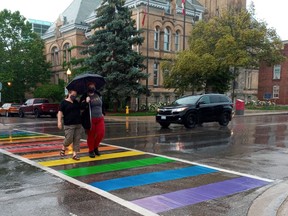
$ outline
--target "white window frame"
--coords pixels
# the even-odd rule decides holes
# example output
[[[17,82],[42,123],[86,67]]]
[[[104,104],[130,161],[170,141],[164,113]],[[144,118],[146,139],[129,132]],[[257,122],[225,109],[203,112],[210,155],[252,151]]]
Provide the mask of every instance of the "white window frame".
[[[180,43],[180,32],[177,30],[175,34],[175,51],[179,51],[180,49],[180,45],[179,47]]]
[[[273,98],[277,99],[278,97],[279,99],[280,86],[278,85],[274,85],[273,88]]]
[[[59,51],[57,47],[55,45],[52,49],[51,54],[52,62],[52,66],[58,66],[59,64]]]
[[[170,51],[170,45],[171,31],[167,26],[164,30],[164,51]]]
[[[274,65],[273,70],[273,79],[277,80],[281,78],[281,65]]]
[[[65,43],[63,47],[63,57],[64,61],[69,62],[70,62],[71,58],[71,50],[68,49],[71,47],[69,43]]]
[[[159,50],[159,43],[160,29],[159,27],[156,27],[154,33],[154,48],[155,50]]]
[[[153,70],[153,86],[158,86],[159,84],[159,63],[155,62],[154,61]]]

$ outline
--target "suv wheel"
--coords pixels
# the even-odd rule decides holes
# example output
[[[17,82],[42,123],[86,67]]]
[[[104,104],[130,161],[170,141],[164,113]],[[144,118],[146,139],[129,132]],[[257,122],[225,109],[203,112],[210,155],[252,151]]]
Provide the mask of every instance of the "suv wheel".
[[[34,112],[35,118],[40,118],[40,114],[38,109],[35,109]]]
[[[220,125],[223,126],[227,126],[228,125],[230,120],[229,121],[230,117],[229,119],[230,114],[228,112],[224,112],[221,116],[219,122]]]
[[[170,123],[165,123],[161,122],[163,123],[158,123],[160,124],[162,128],[168,128],[170,125]]]
[[[188,113],[185,118],[184,122],[184,126],[187,128],[194,128],[196,126],[197,122],[197,115],[194,113]]]
[[[21,110],[19,110],[19,117],[22,118],[24,117],[24,112]]]

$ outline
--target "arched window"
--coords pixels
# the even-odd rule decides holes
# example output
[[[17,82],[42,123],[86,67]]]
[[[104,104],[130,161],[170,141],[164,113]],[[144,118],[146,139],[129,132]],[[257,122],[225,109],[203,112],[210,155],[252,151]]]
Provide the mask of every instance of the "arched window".
[[[158,86],[159,84],[159,63],[155,62],[154,61],[153,72],[153,84],[154,86]]]
[[[170,51],[170,42],[171,32],[169,28],[165,28],[164,31],[164,51]]]
[[[156,27],[154,31],[154,49],[159,50],[159,41],[160,31],[159,27]]]
[[[66,63],[69,62],[70,62],[71,58],[71,54],[70,45],[69,43],[65,43],[63,47],[63,59]]]
[[[180,33],[178,29],[175,34],[175,51],[179,51],[180,45],[179,47],[180,41]]]
[[[59,65],[59,51],[57,47],[55,46],[54,46],[51,51],[51,56],[52,66],[56,66]]]

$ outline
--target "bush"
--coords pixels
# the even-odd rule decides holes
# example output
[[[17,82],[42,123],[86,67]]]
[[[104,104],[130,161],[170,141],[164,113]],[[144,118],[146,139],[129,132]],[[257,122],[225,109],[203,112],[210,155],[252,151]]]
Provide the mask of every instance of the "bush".
[[[140,111],[141,110],[156,111],[159,107],[167,105],[168,104],[163,102],[160,102],[156,103],[152,103],[154,104],[149,103],[148,105],[148,109],[146,109],[146,104],[142,104],[140,107]]]

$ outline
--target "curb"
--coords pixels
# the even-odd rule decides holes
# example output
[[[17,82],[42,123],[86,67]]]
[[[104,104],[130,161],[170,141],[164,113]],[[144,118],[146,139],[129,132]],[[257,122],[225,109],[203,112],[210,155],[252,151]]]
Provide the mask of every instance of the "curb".
[[[257,215],[266,216],[282,216],[287,215],[288,209],[288,180],[284,181],[277,180],[271,187],[270,187],[255,199],[251,205],[248,211],[247,216],[253,216]]]

